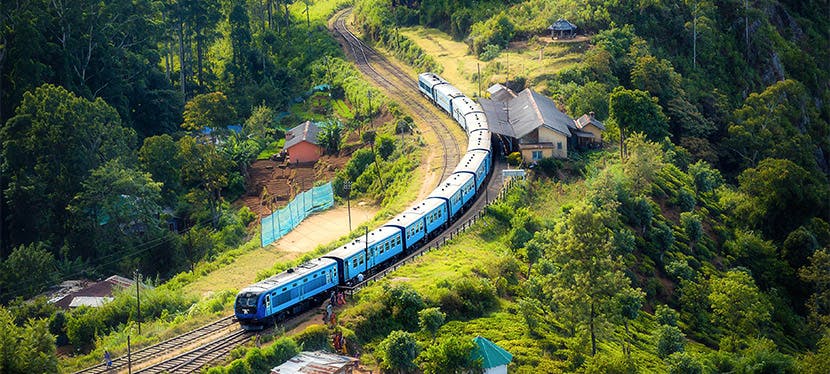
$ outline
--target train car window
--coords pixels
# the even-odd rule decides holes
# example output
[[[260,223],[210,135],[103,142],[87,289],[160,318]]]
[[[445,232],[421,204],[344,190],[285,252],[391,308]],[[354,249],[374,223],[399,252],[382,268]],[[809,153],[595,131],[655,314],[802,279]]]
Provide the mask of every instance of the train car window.
[[[306,282],[308,282],[308,278],[304,278],[303,280],[304,284]]]
[[[364,262],[364,257],[365,256],[361,255],[357,258],[359,259],[359,263],[362,265]]]
[[[315,274],[314,273],[313,278],[317,278],[319,274]]]
[[[287,287],[283,287],[281,291],[283,291],[283,292],[287,290]]]
[[[354,258],[353,261],[353,265],[352,267],[356,268],[358,266],[357,262],[357,258]]]

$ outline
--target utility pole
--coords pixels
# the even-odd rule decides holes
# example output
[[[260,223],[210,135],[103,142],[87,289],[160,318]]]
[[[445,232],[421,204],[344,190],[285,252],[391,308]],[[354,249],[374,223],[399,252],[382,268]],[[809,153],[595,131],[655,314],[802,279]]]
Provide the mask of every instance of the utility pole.
[[[136,318],[138,326],[138,333],[140,336],[141,332],[141,323],[140,300],[140,274],[136,268],[135,272],[136,284],[137,306],[137,318]]]
[[[127,359],[128,367],[128,374],[131,374],[131,350],[130,337],[128,334],[127,338],[128,354],[128,361]]]
[[[346,181],[344,184],[344,189],[346,193],[347,201],[348,220],[349,228],[349,232],[353,231],[352,230],[352,224],[350,210],[350,199],[351,181]]]
[[[370,269],[369,268],[369,263],[368,242],[368,226],[365,226],[365,237],[364,242],[365,262],[366,270]],[[368,274],[365,275],[368,276]]]
[[[481,95],[481,79],[480,64],[481,63],[477,62],[477,68],[478,92],[478,96],[480,99]]]

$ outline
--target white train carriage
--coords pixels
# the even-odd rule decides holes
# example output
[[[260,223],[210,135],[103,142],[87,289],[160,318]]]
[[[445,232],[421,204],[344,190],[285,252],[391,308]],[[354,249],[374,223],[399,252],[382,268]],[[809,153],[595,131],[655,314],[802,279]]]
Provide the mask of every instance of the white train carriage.
[[[489,131],[489,126],[486,117],[484,113],[474,113],[476,112],[468,114],[466,117],[466,129],[468,136],[475,133],[477,131]]]
[[[438,85],[445,84],[450,84],[445,80],[434,73],[426,72],[418,75],[419,90],[425,95],[435,102],[434,88]]]
[[[478,103],[466,96],[461,96],[453,99],[452,104],[453,111],[451,116],[461,125],[462,129],[467,130],[465,116],[472,113],[484,113],[483,110]]]
[[[466,173],[475,177],[475,189],[478,190],[482,187],[491,167],[490,153],[487,151],[476,150],[467,152],[452,174],[461,173]]]
[[[477,131],[473,133],[468,135],[468,144],[467,151],[479,150],[484,151],[491,152],[491,144],[492,140],[490,131]]]
[[[433,90],[434,94],[434,100],[444,111],[452,116],[453,111],[452,104],[453,99],[464,96],[462,92],[455,87],[447,83],[448,84],[440,84],[435,86]]]

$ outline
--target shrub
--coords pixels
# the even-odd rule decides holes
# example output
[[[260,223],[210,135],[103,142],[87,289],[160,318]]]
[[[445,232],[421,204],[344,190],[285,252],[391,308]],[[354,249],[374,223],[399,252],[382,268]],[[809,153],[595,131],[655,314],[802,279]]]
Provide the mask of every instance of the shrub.
[[[664,325],[658,330],[657,341],[657,353],[659,357],[664,358],[668,357],[674,353],[679,352],[683,352],[685,347],[685,337],[677,326]]]
[[[303,350],[307,351],[324,350],[328,350],[332,349],[329,338],[329,332],[326,326],[315,324],[309,326],[300,334],[296,338],[297,343],[301,346]]]
[[[677,326],[677,322],[679,315],[677,311],[666,305],[661,304],[656,307],[655,313],[655,317],[657,321],[660,325]]]
[[[501,49],[500,45],[489,44],[484,46],[482,51],[479,55],[479,58],[483,61],[490,61],[494,59],[500,55]]]
[[[508,164],[512,167],[517,167],[521,164],[522,160],[522,156],[520,152],[511,152],[507,157]]]

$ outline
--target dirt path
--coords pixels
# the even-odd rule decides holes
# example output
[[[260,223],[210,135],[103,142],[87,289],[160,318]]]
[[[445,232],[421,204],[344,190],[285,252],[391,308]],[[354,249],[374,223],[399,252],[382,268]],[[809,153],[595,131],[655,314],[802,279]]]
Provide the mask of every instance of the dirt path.
[[[326,244],[348,234],[348,212],[346,206],[338,206],[332,209],[310,216],[291,232],[276,242],[264,248],[258,248],[237,258],[231,263],[202,277],[186,287],[187,291],[201,297],[209,295],[216,290],[239,289],[254,282],[258,272],[270,268],[277,262],[284,262],[293,260],[314,249],[319,245]],[[351,207],[352,228],[356,228],[360,224],[369,220],[377,213],[377,207],[363,206],[353,203]]]

